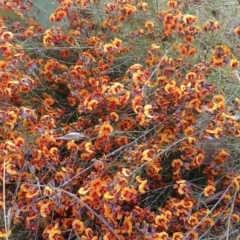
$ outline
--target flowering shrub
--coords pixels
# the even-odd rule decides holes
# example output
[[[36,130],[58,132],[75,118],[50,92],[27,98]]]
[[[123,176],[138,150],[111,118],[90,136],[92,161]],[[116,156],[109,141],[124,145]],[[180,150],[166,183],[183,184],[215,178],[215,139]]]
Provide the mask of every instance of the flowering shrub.
[[[0,209],[4,218],[1,224],[0,238],[13,239],[14,234],[22,233],[22,239],[110,239],[174,239],[196,239],[209,236],[234,236],[240,224],[239,209],[240,196],[239,151],[235,146],[239,144],[240,130],[239,114],[240,108],[240,98],[236,96],[230,102],[223,89],[219,90],[212,80],[218,71],[230,74],[240,83],[237,46],[233,49],[224,42],[206,47],[204,37],[217,36],[222,26],[214,19],[199,24],[198,16],[187,14],[188,6],[181,1],[168,1],[165,10],[151,8],[149,2],[129,0],[98,1],[80,0],[61,0],[49,17],[52,27],[46,27],[38,22],[31,2],[11,0],[0,4],[2,12],[0,24],[0,68],[1,84],[0,97],[1,103],[0,116],[1,140],[0,145],[1,183]],[[240,36],[239,26],[231,33],[236,39]]]

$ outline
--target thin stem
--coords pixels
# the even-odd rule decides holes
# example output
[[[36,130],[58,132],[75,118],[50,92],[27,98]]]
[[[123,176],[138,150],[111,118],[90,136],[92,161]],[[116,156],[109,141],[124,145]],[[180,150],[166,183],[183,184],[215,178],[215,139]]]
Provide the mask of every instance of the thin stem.
[[[4,219],[4,224],[6,235],[6,240],[8,240],[8,225],[9,221],[7,221],[8,216],[7,218],[6,207],[6,188],[5,184],[6,172],[5,173],[6,169],[6,159],[4,159],[3,168],[3,203]]]

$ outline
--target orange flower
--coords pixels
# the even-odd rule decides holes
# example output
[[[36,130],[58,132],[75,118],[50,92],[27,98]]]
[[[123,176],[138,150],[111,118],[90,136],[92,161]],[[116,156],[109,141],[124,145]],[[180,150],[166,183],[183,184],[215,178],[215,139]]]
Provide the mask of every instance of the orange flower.
[[[177,188],[178,192],[178,193],[182,195],[187,193],[186,190],[187,187],[186,182],[185,180],[180,180],[176,182],[177,184],[173,187]]]
[[[188,15],[184,15],[183,18],[183,22],[188,23],[186,24],[191,24],[197,22],[197,17],[192,15],[186,14]]]
[[[179,167],[183,166],[183,163],[181,159],[175,159],[171,162],[173,163],[171,164],[174,169],[177,168],[181,168]]]
[[[119,119],[119,115],[115,112],[111,112],[110,115],[110,120],[113,121],[117,122]]]
[[[40,213],[43,218],[46,218],[48,214],[49,215],[52,212],[54,204],[54,202],[45,200],[43,200],[38,203],[38,204],[40,207]]]
[[[50,97],[48,97],[44,99],[44,102],[45,104],[50,106],[54,104],[54,99]]]
[[[188,43],[191,43],[194,39],[195,38],[191,35],[187,35],[184,37],[184,41]]]
[[[11,235],[12,231],[10,230],[8,230],[7,234],[5,230],[1,230],[0,233],[0,238],[7,239],[7,237],[9,237]]]
[[[107,123],[103,123],[105,124],[102,124],[99,130],[99,137],[106,136],[108,136],[109,133],[113,132],[113,127],[109,124]]]
[[[202,112],[201,101],[198,99],[194,99],[190,101],[188,105],[188,107],[195,110],[199,112]]]
[[[55,12],[55,17],[54,21],[59,22],[67,15],[67,12],[65,10],[61,9],[57,9]]]
[[[105,3],[105,12],[108,14],[116,9],[116,5],[113,3]]]
[[[184,237],[183,233],[179,232],[177,232],[173,233],[173,235],[172,240],[179,240],[184,239]]]
[[[193,56],[196,52],[197,50],[195,48],[194,49],[190,43],[192,42],[188,42],[187,44],[180,44],[178,48],[179,48],[180,53],[184,56]]]
[[[44,34],[43,41],[43,45],[46,47],[53,47],[54,45],[53,38],[49,33],[45,35]]]
[[[239,191],[240,189],[240,175],[239,175],[235,177],[234,177],[231,182],[231,187],[235,189],[233,190]]]
[[[174,0],[169,0],[167,3],[167,7],[175,8],[178,4],[178,2]]]
[[[234,58],[235,59],[231,59],[229,65],[230,67],[234,68],[238,68],[239,64],[238,60]]]
[[[231,221],[235,223],[239,223],[240,221],[240,217],[236,214],[232,214],[231,219]]]
[[[234,29],[234,33],[238,36],[240,36],[240,27],[238,27]]]
[[[104,52],[109,53],[113,53],[113,49],[114,49],[113,45],[109,43],[108,43],[104,45],[103,48]]]
[[[86,142],[85,145],[85,150],[90,153],[91,153],[95,152],[93,150],[95,149],[93,144],[91,143],[93,142]]]
[[[176,85],[176,81],[174,80],[170,80],[166,85],[164,88],[167,93],[174,93],[175,91]]]
[[[214,194],[216,190],[215,186],[212,184],[208,184],[204,189],[204,194],[207,198],[208,197]]]
[[[194,72],[188,72],[185,78],[189,81],[192,81],[197,79],[197,74]]]
[[[195,158],[193,160],[192,165],[195,167],[197,167],[201,165],[202,164],[205,157],[203,153],[198,153],[200,154],[197,154]]]
[[[127,168],[123,168],[122,171],[123,175],[127,177],[129,177],[131,175],[131,171],[128,169]]]
[[[147,185],[147,179],[145,180],[140,180],[142,179],[138,176],[137,175],[136,179],[139,184],[140,182],[140,185],[138,187],[139,192],[143,194],[144,192],[145,194],[146,183]]]
[[[191,240],[198,240],[199,238],[198,237],[198,233],[196,232],[191,231],[188,235],[188,239]]]
[[[81,234],[85,229],[85,227],[83,223],[83,222],[78,219],[76,219],[72,222],[72,226],[74,230],[77,234]]]
[[[78,191],[79,194],[81,195],[85,195],[91,190],[90,186],[84,186],[86,187],[81,187]]]
[[[212,219],[209,217],[208,217],[204,219],[202,224],[201,225],[203,229],[208,229],[213,226],[214,226],[214,222],[213,219]]]
[[[110,87],[109,92],[110,94],[114,94],[114,95],[119,93],[124,89],[124,85],[118,82],[116,82]]]
[[[48,186],[46,186],[43,191],[43,195],[46,196],[51,196],[53,193],[53,189]]]
[[[225,65],[225,63],[224,58],[213,58],[211,62],[212,65],[216,67],[220,67]]]
[[[122,231],[121,229],[121,233],[128,233],[126,234],[131,235],[132,231],[132,224],[133,226],[132,221],[132,217],[130,214],[129,216],[125,216],[123,223],[121,227]]]
[[[168,222],[171,220],[172,216],[172,212],[168,210],[166,210],[165,212],[164,210],[164,215],[166,219],[167,223]]]
[[[114,96],[108,96],[110,97],[106,97],[106,103],[107,107],[106,105],[107,110],[111,111],[117,109],[118,106],[120,105],[119,98]]]
[[[223,131],[222,127],[217,127],[214,129],[209,129],[205,130],[207,133],[214,134],[215,138],[217,138],[218,139],[221,135],[222,137],[222,131]]]
[[[188,56],[192,56],[195,55],[196,51],[197,52],[196,48],[190,48],[187,53]]]
[[[86,105],[85,111],[87,112],[92,111],[92,110],[97,108],[98,106],[98,100],[94,99],[89,100],[91,101],[88,100],[84,101],[84,105]]]
[[[108,192],[105,192],[103,196],[103,199],[108,200],[110,200],[114,198],[115,197]]]
[[[88,239],[94,240],[98,240],[98,237],[93,235],[95,234],[94,233],[92,229],[90,228],[86,228],[85,231],[85,235],[83,236],[81,236],[81,240],[90,240]]]
[[[135,118],[130,117],[126,117],[124,118],[117,124],[117,128],[121,130],[122,131],[128,131],[132,130],[136,127],[136,123],[134,119]]]
[[[153,158],[155,154],[155,150],[153,149],[147,149],[143,151],[141,160],[142,162],[145,161],[151,161]]]
[[[25,141],[22,137],[17,137],[14,142],[17,147],[22,147],[24,145]]]
[[[69,45],[74,46],[76,45],[75,39],[71,36],[67,35],[69,36],[66,36],[65,40]],[[66,53],[68,54],[67,51]]]
[[[54,179],[55,177],[55,180],[59,183],[63,182],[67,176],[67,174],[62,171],[60,171],[56,173]]]
[[[215,105],[220,109],[223,110],[225,107],[225,97],[222,95],[214,95],[213,99],[212,100]]]
[[[86,161],[88,161],[92,159],[93,158],[93,154],[88,152],[83,152],[85,153],[81,153],[80,156],[81,160]]]
[[[154,50],[156,50],[160,48],[160,46],[154,43],[151,44],[151,49]]]
[[[63,237],[61,235],[61,230],[59,228],[59,224],[57,221],[54,225],[52,224],[46,226],[44,230],[42,235],[43,235],[44,238],[47,238],[47,236],[49,240],[63,240]]]
[[[20,92],[24,93],[28,93],[31,89],[29,85],[23,84],[21,82],[19,88]]]
[[[12,39],[13,37],[13,33],[8,31],[6,31],[2,33],[1,37],[0,37],[2,41],[8,41]]]
[[[29,38],[33,36],[34,34],[34,27],[32,26],[30,27],[29,28],[25,30],[24,35],[25,37]]]
[[[143,108],[142,105],[142,101],[143,97],[139,95],[137,95],[137,97],[136,95],[132,101],[132,108],[135,113],[137,113],[141,112]]]
[[[145,12],[146,12],[148,8],[148,4],[145,2],[139,2],[137,5],[140,9],[141,10]]]
[[[191,126],[189,126],[184,129],[184,134],[188,136],[188,135],[192,135],[197,131]]]
[[[214,31],[220,29],[219,23],[217,21],[213,20],[208,20],[210,21],[205,22],[202,27],[203,31]]]
[[[229,152],[228,152],[224,150],[220,150],[214,158],[214,162],[215,161],[222,164],[223,163],[228,159],[230,155]]]
[[[218,46],[213,50],[212,55],[212,65],[218,67],[220,67],[226,64],[226,57],[228,57],[229,56],[231,52],[229,48],[227,46],[223,45],[219,46]]]
[[[163,22],[166,29],[167,30],[172,31],[170,30],[174,29],[177,23],[177,17],[172,15],[173,14],[169,13],[165,15],[164,18]]]
[[[39,194],[39,190],[37,189],[29,189],[29,191],[27,191],[26,196],[26,198],[30,198],[29,199],[33,198]]]
[[[126,201],[128,201],[126,202],[132,201],[136,198],[137,194],[137,192],[133,187],[129,188],[130,187],[124,187],[121,192],[121,198]]]
[[[16,166],[13,164],[8,164],[10,163],[6,164],[6,172],[10,175],[17,175],[18,173],[18,172],[14,170],[16,170]]]
[[[156,225],[164,229],[165,230],[169,229],[168,228],[168,224],[167,226],[168,221],[164,215],[158,215],[155,217],[155,221]]]
[[[112,41],[112,45],[116,48],[119,48],[122,44],[122,40],[117,38],[114,38],[113,43]]]
[[[154,159],[150,161],[148,165],[149,167],[153,168],[156,173],[157,173],[161,170],[163,169],[161,165],[160,166],[160,162],[159,159],[155,158],[152,158]]]
[[[166,128],[168,129],[164,129],[162,133],[160,133],[159,139],[159,143],[163,144],[167,144],[172,142],[175,138],[174,132],[170,129]]]
[[[193,145],[195,144],[197,140],[195,139],[197,138],[192,137],[188,137],[187,140],[188,144]]]
[[[124,4],[122,8],[121,6],[121,12],[123,16],[130,16],[134,14],[137,10],[138,9],[134,6],[129,4]]]
[[[74,140],[70,141],[67,143],[67,149],[71,151],[71,152],[75,152],[79,150],[79,146],[74,142]]]
[[[101,59],[98,63],[98,70],[101,72],[107,71],[110,67],[110,65],[106,63],[105,64],[103,59]]]
[[[136,117],[136,119],[139,125],[141,126],[145,126],[147,123],[146,116],[142,113],[140,111]]]
[[[199,222],[197,217],[193,215],[191,215],[188,219],[188,223],[192,226],[194,226],[198,224],[198,222]]]
[[[154,23],[150,21],[146,21],[144,25],[145,27],[152,30],[154,27]]]
[[[71,7],[73,4],[71,0],[65,0],[61,2],[61,5],[65,7]]]
[[[138,86],[142,83],[141,79],[142,81],[143,71],[139,70],[137,70],[137,71],[133,73],[132,77],[133,83],[136,85],[134,86]]]
[[[166,232],[162,232],[160,233],[156,233],[149,235],[149,238],[152,240],[168,240],[169,238],[168,234]]]
[[[8,63],[5,61],[0,61],[0,70],[2,70],[6,67]]]
[[[149,118],[153,118],[154,117],[153,114],[153,109],[152,105],[148,104],[144,106],[144,114]]]
[[[98,196],[102,196],[106,190],[107,185],[105,181],[102,181],[102,180],[98,178],[99,179],[94,179],[90,184],[91,189],[95,191],[98,195]]]

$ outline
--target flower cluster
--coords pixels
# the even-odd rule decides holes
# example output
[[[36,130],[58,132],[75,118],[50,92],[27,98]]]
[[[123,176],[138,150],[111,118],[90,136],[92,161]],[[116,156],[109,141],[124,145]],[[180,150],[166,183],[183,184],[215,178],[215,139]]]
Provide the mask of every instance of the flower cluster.
[[[115,0],[108,2],[81,0],[60,0],[58,8],[48,17],[54,26],[45,29],[26,15],[22,15],[27,28],[16,22],[10,23],[6,17],[0,17],[0,74],[1,78],[0,99],[0,178],[5,190],[0,196],[0,211],[11,214],[12,226],[1,226],[0,239],[12,235],[15,226],[21,226],[33,236],[49,240],[77,238],[85,240],[142,239],[156,240],[161,239],[197,239],[208,230],[214,235],[218,227],[232,229],[239,227],[240,176],[234,167],[233,156],[238,156],[223,143],[209,155],[206,146],[212,142],[239,141],[240,131],[239,113],[240,109],[240,99],[236,97],[229,103],[223,91],[219,92],[214,84],[209,81],[209,76],[220,69],[233,73],[239,66],[239,61],[232,49],[223,43],[212,47],[205,59],[200,60],[202,50],[198,40],[207,34],[217,33],[221,29],[218,21],[210,20],[200,25],[196,16],[184,13],[184,4],[179,1],[168,1],[166,9],[151,15],[147,2],[128,0]],[[1,3],[0,7],[18,16],[20,10],[31,11],[32,4],[12,0]],[[67,28],[56,26],[65,18],[69,21]],[[35,49],[33,54],[25,44],[29,40]],[[234,37],[240,37],[239,27],[233,30]],[[100,9],[99,15],[91,15],[92,9]]]

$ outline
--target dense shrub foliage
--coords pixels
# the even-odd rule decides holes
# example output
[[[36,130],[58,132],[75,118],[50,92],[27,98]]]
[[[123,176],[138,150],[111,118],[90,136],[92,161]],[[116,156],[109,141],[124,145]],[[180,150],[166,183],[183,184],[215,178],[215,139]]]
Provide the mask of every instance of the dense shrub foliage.
[[[53,1],[55,8],[41,24],[36,16],[43,10],[36,10],[37,1],[0,1],[0,85],[0,156],[1,182],[0,209],[2,217],[0,224],[0,239],[47,239],[51,240],[70,239],[92,240],[137,239],[155,240],[208,239],[234,239],[240,226],[240,163],[239,145],[240,129],[239,114],[240,108],[239,83],[239,48],[240,26],[235,26],[230,33],[232,46],[227,45],[220,36],[221,26],[214,16],[203,22],[189,12],[205,1],[167,1],[165,5],[158,6],[154,1],[120,0],[105,1],[89,0],[65,0]],[[222,74],[238,90],[231,96],[215,80]]]

